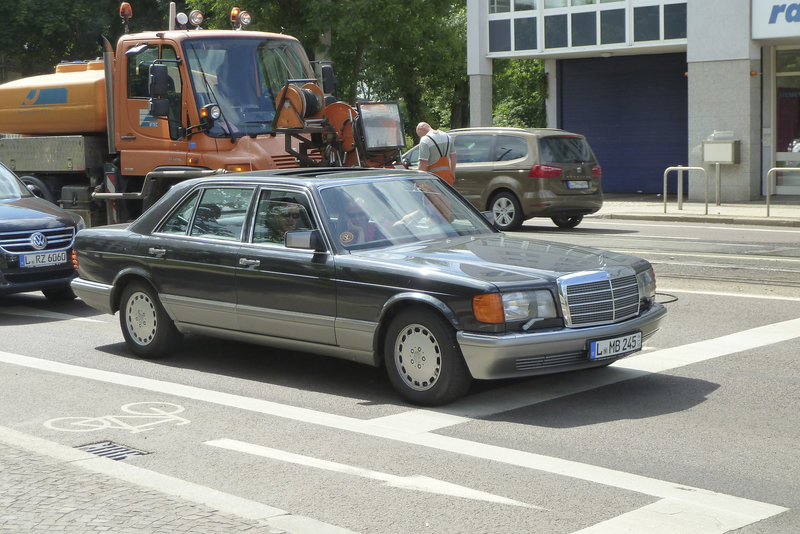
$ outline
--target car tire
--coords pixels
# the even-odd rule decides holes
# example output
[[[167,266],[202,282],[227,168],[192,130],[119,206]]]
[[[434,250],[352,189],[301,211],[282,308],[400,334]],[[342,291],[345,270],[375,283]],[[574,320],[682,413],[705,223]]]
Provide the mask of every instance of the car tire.
[[[174,351],[180,343],[182,336],[178,331],[164,309],[152,287],[145,283],[137,281],[127,285],[122,292],[120,303],[120,323],[124,337],[129,347],[137,356],[147,359],[154,359],[163,357]]]
[[[560,228],[567,229],[575,228],[583,219],[583,215],[576,215],[572,216],[568,216],[552,217],[551,219],[555,225]]]
[[[502,191],[493,196],[489,204],[489,210],[493,213],[496,228],[502,231],[511,231],[519,229],[524,221],[524,217],[521,205],[517,198],[514,194],[507,191]]]
[[[27,176],[21,176],[20,179],[34,195],[57,205],[57,198],[48,185],[38,177],[26,175]]]
[[[428,406],[435,406],[449,403],[466,394],[469,389],[472,380],[457,343],[454,328],[436,312],[422,308],[410,308],[402,311],[394,318],[389,326],[384,343],[384,361],[389,380],[396,391],[406,400],[414,404]]]
[[[42,292],[47,299],[51,301],[68,301],[76,299],[76,294],[72,290],[70,286],[63,286],[65,287],[60,287],[44,289],[43,288]]]

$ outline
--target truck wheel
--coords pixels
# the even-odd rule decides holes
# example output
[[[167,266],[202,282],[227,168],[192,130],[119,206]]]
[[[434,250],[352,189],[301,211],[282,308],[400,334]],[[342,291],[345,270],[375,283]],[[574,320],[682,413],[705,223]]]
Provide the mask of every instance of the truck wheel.
[[[426,309],[415,308],[404,310],[398,314],[389,326],[384,343],[384,362],[390,383],[405,400],[418,405],[434,406],[449,403],[466,394],[471,383],[471,377],[459,349],[453,327],[434,311]]]
[[[490,211],[494,214],[495,227],[502,231],[512,231],[520,228],[524,220],[521,206],[515,195],[507,191],[502,191],[493,196],[489,204]]]
[[[552,217],[551,219],[555,225],[556,225],[560,228],[569,229],[576,227],[583,219],[583,215],[575,215],[573,216],[568,216]]]
[[[130,349],[141,358],[152,359],[163,357],[174,351],[180,343],[182,336],[178,331],[161,304],[154,290],[148,285],[142,282],[136,281],[127,285],[122,292],[120,304],[120,323],[123,335]]]
[[[27,175],[20,177],[21,180],[35,196],[42,198],[54,204],[57,204],[57,198],[48,185],[42,180],[34,176]]]

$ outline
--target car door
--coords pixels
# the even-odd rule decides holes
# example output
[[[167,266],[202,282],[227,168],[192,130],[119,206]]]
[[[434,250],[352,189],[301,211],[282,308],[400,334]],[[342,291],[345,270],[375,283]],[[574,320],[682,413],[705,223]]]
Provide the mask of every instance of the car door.
[[[260,191],[255,205],[253,225],[248,238],[239,251],[237,263],[237,311],[240,329],[246,332],[278,338],[331,345],[336,343],[334,325],[336,310],[336,287],[334,277],[334,259],[330,253],[287,248],[284,243],[284,232],[291,230],[309,230],[318,227],[318,219],[312,209],[310,199],[304,192],[268,186]],[[287,216],[292,219],[289,223],[283,222]]]
[[[162,302],[170,314],[177,322],[233,330],[237,329],[236,307],[236,271],[250,205],[254,196],[255,186],[246,187],[225,185],[216,185],[197,189],[184,198],[153,234],[140,240],[140,253],[147,258],[148,266]]]

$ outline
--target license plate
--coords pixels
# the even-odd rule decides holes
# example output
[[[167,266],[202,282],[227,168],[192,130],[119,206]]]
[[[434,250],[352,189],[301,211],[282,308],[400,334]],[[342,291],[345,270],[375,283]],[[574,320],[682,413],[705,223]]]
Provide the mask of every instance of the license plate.
[[[609,339],[594,341],[590,343],[589,358],[593,360],[607,358],[625,354],[637,351],[641,349],[641,332],[635,333]]]
[[[588,181],[576,180],[570,180],[566,182],[569,189],[588,189],[589,187],[589,183]]]
[[[20,257],[20,267],[27,268],[31,268],[56,265],[66,263],[67,261],[67,253],[63,249],[62,251],[28,254]]]

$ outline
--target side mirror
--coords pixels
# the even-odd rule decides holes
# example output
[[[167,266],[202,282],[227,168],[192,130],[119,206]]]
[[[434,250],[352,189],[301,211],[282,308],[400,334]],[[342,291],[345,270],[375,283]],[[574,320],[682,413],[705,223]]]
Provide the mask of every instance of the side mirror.
[[[293,248],[311,250],[318,252],[322,252],[326,251],[325,243],[319,230],[317,229],[307,231],[290,231],[285,234],[285,244],[287,248]]]
[[[408,159],[408,158],[403,157],[401,161],[402,164],[405,169],[409,169],[410,167],[410,163]]]
[[[331,94],[335,95],[337,91],[338,86],[338,82],[336,74],[334,69],[332,65],[322,65],[321,68],[323,91],[326,94]]]
[[[149,114],[158,117],[164,117],[168,116],[169,110],[169,100],[165,98],[150,98],[149,103]]]
[[[151,97],[156,98],[162,97],[166,95],[168,91],[168,82],[169,78],[167,65],[158,63],[154,63],[149,68],[149,93]]]

